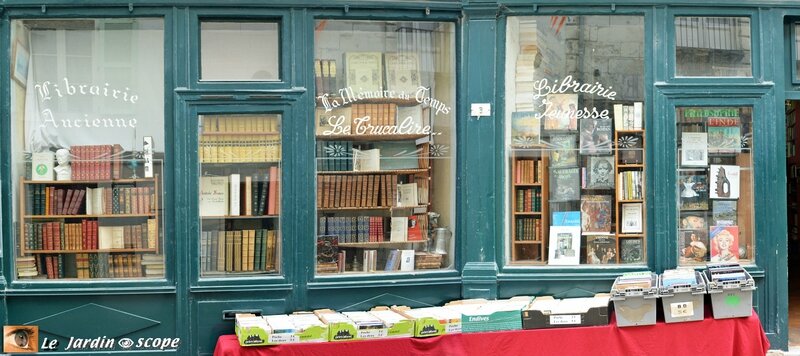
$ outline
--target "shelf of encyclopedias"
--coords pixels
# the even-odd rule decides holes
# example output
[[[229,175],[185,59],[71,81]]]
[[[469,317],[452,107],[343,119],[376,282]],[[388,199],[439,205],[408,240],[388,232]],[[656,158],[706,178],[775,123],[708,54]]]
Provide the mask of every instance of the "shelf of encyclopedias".
[[[549,224],[548,203],[548,159],[543,147],[531,146],[533,147],[514,149],[512,154],[511,175],[511,209],[513,216],[511,223],[511,263],[544,263],[547,253],[547,228]]]
[[[198,152],[201,169],[199,200],[201,231],[199,242],[200,269],[202,277],[239,276],[278,273],[280,241],[279,225],[280,211],[281,145],[280,134],[281,116],[276,114],[222,114],[200,116],[200,135]]]
[[[19,242],[16,263],[18,277],[24,279],[74,279],[163,277],[164,269],[160,238],[161,211],[160,204],[160,174],[155,174],[149,178],[142,178],[133,173],[140,164],[106,158],[98,160],[73,160],[71,180],[33,180],[20,176]],[[80,150],[86,147],[109,149],[113,146],[71,146],[72,155],[77,157]]]

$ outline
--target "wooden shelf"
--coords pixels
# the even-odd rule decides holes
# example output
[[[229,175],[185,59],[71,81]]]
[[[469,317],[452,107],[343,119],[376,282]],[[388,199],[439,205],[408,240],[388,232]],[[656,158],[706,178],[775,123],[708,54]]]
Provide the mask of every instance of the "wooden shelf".
[[[364,242],[342,243],[337,244],[340,247],[370,247],[391,246],[396,245],[415,244],[419,244],[427,242],[423,240],[424,241],[392,241],[370,242]]]
[[[317,208],[318,211],[345,211],[368,210],[389,210],[408,209],[427,208],[429,205],[417,205],[419,206],[397,207],[399,206],[381,207],[350,207],[328,208]]]
[[[544,184],[540,183],[514,183],[513,186],[516,187],[540,187]]]
[[[642,233],[621,233],[617,234],[618,239],[619,238],[639,238],[644,237],[644,234]],[[643,251],[641,252],[645,252],[647,251]]]
[[[642,129],[636,129],[634,130],[615,130],[616,132],[621,133],[644,133],[644,130]]]
[[[536,240],[514,240],[513,243],[516,244],[542,244],[543,242],[544,241]]]
[[[391,141],[410,140],[414,140],[430,136],[425,134],[417,134],[415,135],[317,135],[316,138],[317,140],[328,141]]]
[[[35,184],[58,185],[84,185],[109,184],[119,184],[147,182],[155,182],[155,178],[140,178],[136,179],[122,179],[104,180],[100,180],[60,181],[44,181],[22,180],[22,184]]]
[[[621,169],[624,168],[644,168],[644,164],[618,164],[617,167]]]
[[[527,265],[534,264],[544,264],[547,258],[546,242],[548,237],[549,221],[549,205],[549,176],[548,171],[549,161],[547,155],[533,155],[525,154],[533,151],[545,149],[545,145],[537,145],[527,149],[517,148],[511,150],[510,158],[511,162],[510,167],[511,189],[509,210],[512,212],[511,216],[509,241],[511,246],[510,250],[511,254],[510,259],[511,264]],[[531,211],[517,212],[517,194],[521,188],[539,188],[541,203],[540,211]],[[534,217],[542,226],[534,240],[517,240],[517,226],[524,217]],[[512,180],[518,177],[517,170],[521,169],[518,163],[522,161],[534,161],[533,169],[531,173],[535,177],[540,169],[541,175],[541,180],[537,182],[516,183]]]
[[[147,217],[156,217],[158,214],[104,214],[102,215],[24,215],[24,219],[47,219],[80,218],[124,218]]]
[[[354,101],[349,101],[346,103],[342,104],[344,102],[345,98],[342,97],[332,93],[328,93],[329,95],[327,100],[330,102],[336,101],[342,105],[338,107],[347,107],[351,106],[355,104],[378,104],[385,103],[396,104],[399,106],[411,106],[424,105],[413,99],[387,98],[369,98],[361,99],[351,98],[356,100]],[[321,100],[316,99],[317,108],[324,108],[323,104]]]
[[[538,216],[542,214],[541,212],[515,212],[512,214],[516,215],[525,216]]]
[[[280,136],[280,132],[202,132],[200,136]]]
[[[632,200],[617,200],[618,203],[642,203],[645,201],[642,199],[636,199]]]
[[[229,219],[254,219],[275,218],[279,218],[279,215],[245,215],[235,216],[228,215],[224,216],[201,216],[201,219],[206,220],[211,220],[218,219],[216,220]]]
[[[363,175],[386,174],[414,174],[425,173],[429,171],[429,168],[419,168],[417,169],[409,169],[389,170],[367,171],[318,171],[317,174],[322,175]]]
[[[102,249],[104,250],[97,249],[65,250],[25,250],[25,253],[36,254],[59,254],[64,253],[68,254],[87,253],[153,253],[157,252],[157,248],[120,248],[118,249]]]

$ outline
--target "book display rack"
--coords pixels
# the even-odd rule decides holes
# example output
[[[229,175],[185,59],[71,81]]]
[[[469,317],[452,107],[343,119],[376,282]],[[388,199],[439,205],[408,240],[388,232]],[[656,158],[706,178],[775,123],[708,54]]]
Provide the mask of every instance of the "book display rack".
[[[229,114],[223,115],[204,115],[200,117],[201,127],[198,152],[201,165],[199,208],[202,229],[199,239],[200,272],[203,277],[265,274],[278,272],[280,243],[279,223],[280,211],[281,146],[280,135],[280,115],[274,114]]]
[[[546,152],[541,147],[532,149],[515,151],[512,160],[512,174],[511,209],[513,216],[511,223],[512,241],[511,256],[512,262],[535,261],[543,261],[547,252],[547,226],[549,226],[548,211],[548,170]]]

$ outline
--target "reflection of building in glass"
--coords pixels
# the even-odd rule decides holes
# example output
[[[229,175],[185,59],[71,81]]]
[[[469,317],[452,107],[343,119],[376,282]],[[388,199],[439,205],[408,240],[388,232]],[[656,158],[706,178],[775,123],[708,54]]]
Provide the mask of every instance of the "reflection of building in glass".
[[[675,30],[677,74],[684,76],[751,76],[750,33],[750,25],[749,18],[743,17],[675,17]]]

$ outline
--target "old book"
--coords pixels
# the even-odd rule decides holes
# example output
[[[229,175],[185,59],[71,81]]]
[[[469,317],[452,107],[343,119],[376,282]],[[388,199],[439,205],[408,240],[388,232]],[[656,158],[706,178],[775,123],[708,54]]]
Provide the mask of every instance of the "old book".
[[[391,224],[390,241],[395,242],[400,242],[408,240],[408,217],[391,217]]]
[[[200,181],[199,212],[201,216],[224,216],[228,215],[229,196],[228,177],[210,176],[201,176]]]
[[[269,183],[269,198],[267,215],[274,215],[278,214],[279,210],[278,206],[280,203],[279,194],[280,190],[279,186],[280,178],[280,169],[276,166],[271,166],[269,169],[270,176]]]
[[[738,225],[737,220],[738,220],[737,209],[737,201],[733,200],[714,200],[712,203],[713,225],[720,226],[727,226]]]
[[[419,206],[418,197],[418,188],[417,183],[408,183],[406,184],[400,184],[396,186],[397,191],[397,195],[396,206],[401,207]]]
[[[401,250],[400,255],[400,271],[414,271],[415,252],[414,250]]]
[[[411,52],[403,52],[401,53],[386,53],[384,56],[386,67],[386,89],[399,93],[403,92],[409,96],[413,96],[420,86],[420,64],[418,54]]]
[[[407,241],[420,241],[424,240],[425,236],[421,224],[421,216],[413,215],[408,218],[408,224]]]
[[[356,92],[374,92],[383,90],[383,75],[382,54],[379,52],[348,52],[344,54],[344,59],[346,74],[347,86]]]
[[[583,234],[602,233],[611,233],[612,207],[612,197],[608,195],[585,195],[581,197],[581,225]]]
[[[361,150],[353,148],[352,150],[353,158],[353,171],[378,171],[382,168],[380,166],[381,158],[381,153],[380,149],[375,149]]]
[[[680,257],[682,262],[705,262],[708,260],[709,244],[708,231],[696,229],[685,229],[679,231],[682,243],[679,251]]]
[[[621,205],[620,231],[623,233],[643,233],[643,203],[626,203]]]
[[[54,161],[55,157],[53,152],[49,151],[42,152],[36,152],[32,154],[31,169],[31,179],[34,181],[50,181],[54,180]]]
[[[240,174],[231,174],[229,178],[229,206],[228,215],[233,216],[240,216],[240,194],[241,186],[240,184],[241,178]]]
[[[217,252],[216,271],[220,272],[227,271],[228,262],[227,255],[227,248],[226,231],[212,231],[214,241],[217,245]]]

